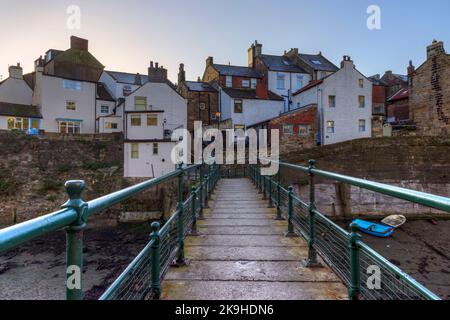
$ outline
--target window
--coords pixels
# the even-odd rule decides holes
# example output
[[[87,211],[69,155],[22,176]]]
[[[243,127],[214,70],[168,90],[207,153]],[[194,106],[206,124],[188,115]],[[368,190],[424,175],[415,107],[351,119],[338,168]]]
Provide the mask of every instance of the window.
[[[329,96],[329,107],[331,108],[335,108],[336,106],[336,96]]]
[[[215,113],[211,113],[211,120],[217,120],[217,115]]]
[[[199,109],[202,110],[206,110],[206,104],[204,103],[200,103],[199,105]]]
[[[284,90],[285,88],[285,75],[281,74],[277,74],[277,89]]]
[[[108,129],[118,129],[118,125],[117,123],[109,122],[105,122],[105,128]]]
[[[127,85],[124,85],[123,88],[123,96],[129,96],[127,95],[131,94],[132,90],[131,86]]]
[[[242,87],[245,88],[249,88],[250,86],[250,81],[248,80],[242,80]]]
[[[232,76],[226,76],[226,87],[232,87],[232,78],[233,80]]]
[[[139,159],[139,145],[140,144],[135,143],[131,144],[131,159]]]
[[[80,91],[82,89],[82,85],[81,82],[77,81],[67,80],[63,80],[62,83],[64,89],[75,90]]]
[[[243,111],[243,103],[242,99],[235,99],[234,102],[234,113],[242,113]]]
[[[359,132],[365,132],[366,130],[366,121],[364,120],[359,120]]]
[[[153,155],[158,155],[159,151],[159,147],[158,143],[153,143]]]
[[[34,129],[39,129],[39,120],[37,119],[31,119],[31,128]]]
[[[148,115],[147,116],[147,126],[157,126],[158,124],[158,116],[155,114],[150,114]]]
[[[135,99],[135,110],[138,111],[145,111],[147,108],[147,97],[142,97],[136,96]]]
[[[364,80],[363,79],[359,79],[358,83],[359,81],[359,87],[362,88],[364,87]]]
[[[282,129],[283,135],[293,135],[293,125],[283,125]]]
[[[359,108],[365,108],[365,96],[359,96],[358,99],[359,104]]]
[[[257,79],[253,78],[251,80],[251,87],[252,89],[256,89],[257,85]]]
[[[296,89],[299,90],[302,88],[303,88],[304,84],[304,76],[302,75],[297,75],[297,82]]]
[[[104,114],[108,114],[109,112],[109,106],[105,105],[102,105],[101,108],[101,113]]]
[[[135,115],[131,116],[131,126],[141,126],[141,116],[139,115]]]
[[[297,108],[300,108],[301,107],[301,103],[299,101],[297,104]]]
[[[312,60],[312,63],[316,65],[322,65],[322,62],[318,60]]]
[[[327,133],[335,133],[335,125],[334,121],[327,121]]]
[[[7,122],[7,126],[8,130],[27,130],[28,128],[28,119],[20,118],[21,117],[16,118],[10,117],[12,118],[8,118]]]
[[[234,130],[245,130],[245,125],[235,125],[234,128]]]
[[[76,102],[74,101],[66,101],[66,109],[68,110],[72,110],[72,111],[76,110]]]
[[[308,137],[310,133],[310,125],[299,125],[299,136],[302,137]]]
[[[81,122],[75,121],[59,121],[59,133],[77,134],[81,133]]]

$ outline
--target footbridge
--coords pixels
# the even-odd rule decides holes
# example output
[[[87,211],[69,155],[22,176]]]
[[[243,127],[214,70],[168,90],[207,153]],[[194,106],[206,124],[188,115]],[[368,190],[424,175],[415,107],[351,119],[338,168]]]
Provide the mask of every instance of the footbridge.
[[[60,210],[0,231],[0,254],[13,249],[33,239],[64,228],[67,234],[66,257],[66,282],[60,284],[66,287],[66,297],[70,300],[83,300],[83,232],[90,217],[163,183],[173,183],[177,189],[177,205],[168,221],[152,223],[148,242],[129,265],[101,296],[99,300],[176,300],[227,299],[231,300],[274,299],[298,300],[309,299],[420,300],[439,300],[437,296],[364,243],[359,235],[357,226],[352,224],[346,231],[316,208],[315,178],[320,177],[355,186],[440,210],[450,212],[450,199],[443,197],[320,170],[310,161],[308,167],[279,162],[280,166],[309,179],[309,199],[301,199],[290,186],[283,185],[279,176],[265,176],[261,174],[261,168],[255,165],[229,167],[213,165],[178,166],[177,170],[160,178],[150,180],[87,202],[83,200],[84,181],[68,181],[65,186],[69,198]],[[373,286],[371,270],[375,267],[379,272],[379,286]]]

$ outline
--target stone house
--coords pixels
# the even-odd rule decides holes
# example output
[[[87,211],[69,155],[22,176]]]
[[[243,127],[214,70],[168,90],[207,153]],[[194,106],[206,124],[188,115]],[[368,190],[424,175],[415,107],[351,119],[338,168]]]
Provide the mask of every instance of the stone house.
[[[259,72],[249,67],[215,64],[211,56],[206,61],[206,66],[202,81],[208,83],[219,90],[219,101],[221,117],[221,121],[231,119],[232,127],[236,129],[244,129],[255,124],[271,119],[279,115],[283,111],[284,103],[284,99],[273,92],[269,90],[263,79],[263,75]]]
[[[263,54],[262,49],[262,45],[256,41],[248,50],[248,63],[249,67],[254,69],[261,73],[264,85],[271,91],[284,98],[284,105],[283,112],[289,111],[296,107],[292,105],[292,94],[307,85],[310,81],[312,77],[307,71],[293,62],[292,60],[285,56],[281,55],[271,55]]]
[[[184,64],[180,64],[178,78],[177,90],[187,101],[187,115],[188,119],[187,124],[187,129],[192,132],[194,129],[194,121],[201,121],[203,126],[210,126],[220,122],[219,99],[219,91],[208,83],[200,81],[186,81],[184,66]]]
[[[387,98],[391,97],[401,89],[404,88],[408,88],[408,75],[396,74],[391,71],[386,71],[384,75],[380,79],[382,83],[386,86],[386,98]]]
[[[419,132],[424,135],[450,135],[450,54],[446,53],[443,42],[434,40],[432,44],[427,47],[427,58],[425,62],[416,69],[410,64],[410,87],[409,100],[411,116]]]
[[[321,145],[325,145],[357,139],[371,137],[372,125],[372,82],[356,69],[355,65],[349,56],[344,56],[340,69],[336,72],[331,74],[320,80],[314,80],[302,89],[293,94],[294,103],[301,108],[313,104],[317,105],[317,109],[319,120],[318,141]]]

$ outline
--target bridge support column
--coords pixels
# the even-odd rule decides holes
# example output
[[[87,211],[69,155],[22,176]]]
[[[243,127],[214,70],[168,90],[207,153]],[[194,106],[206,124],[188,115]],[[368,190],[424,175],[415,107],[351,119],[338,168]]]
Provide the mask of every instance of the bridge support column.
[[[66,228],[66,300],[83,300],[83,230],[85,229],[86,225],[88,210],[87,203],[82,200],[82,194],[85,188],[85,182],[80,180],[81,181],[67,181],[65,185],[66,192],[69,196],[69,200],[61,208],[69,208],[74,210],[78,213],[78,218],[73,224]]]
[[[353,223],[350,226],[351,232],[350,245],[349,243],[350,255],[351,278],[351,282],[349,288],[349,300],[359,300],[360,298],[361,287],[360,278],[360,267],[359,246],[359,242],[361,239],[360,235],[357,233],[359,229],[357,224]]]
[[[294,230],[293,219],[293,187],[291,186],[287,189],[289,190],[288,199],[288,230],[286,234],[284,235],[287,237],[297,237],[297,236]]]
[[[321,266],[317,259],[317,253],[315,249],[315,212],[316,208],[315,199],[315,181],[313,171],[316,162],[313,160],[309,160],[309,174],[310,194],[309,217],[309,231],[310,235],[308,241],[308,258],[305,263],[305,266],[310,268],[319,267]]]
[[[151,247],[152,251],[152,255],[151,284],[151,300],[159,300],[161,292],[160,273],[160,232],[159,234],[160,227],[160,223],[154,221],[151,226],[152,232],[150,238],[153,243]]]

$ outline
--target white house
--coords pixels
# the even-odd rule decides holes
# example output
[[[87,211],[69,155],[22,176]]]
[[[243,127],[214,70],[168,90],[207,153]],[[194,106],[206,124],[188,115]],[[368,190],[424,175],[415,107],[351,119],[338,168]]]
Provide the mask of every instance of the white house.
[[[294,105],[299,108],[313,104],[317,104],[320,121],[319,128],[319,139],[322,145],[327,145],[354,139],[371,137],[372,113],[372,82],[356,69],[350,57],[344,56],[341,67],[337,72],[333,73],[322,79],[312,81],[309,85],[294,93],[293,100]]]
[[[32,105],[32,101],[33,91],[28,83],[24,80],[23,70],[19,63],[17,66],[9,66],[9,77],[0,83],[0,129],[5,130],[15,130],[28,131],[31,129],[39,130],[42,116],[38,107]]]
[[[125,136],[124,153],[124,171],[125,177],[135,177],[156,178],[173,171],[177,165],[171,161],[171,153],[176,143],[171,141],[171,135],[174,130],[187,127],[187,102],[167,80],[167,70],[157,65],[149,68],[149,78],[147,82],[125,97],[124,108],[124,132]]]
[[[96,128],[97,132],[102,133],[118,133],[123,132],[123,103],[119,107],[116,100],[112,95],[108,87],[103,83],[99,82],[97,85],[96,102]]]

